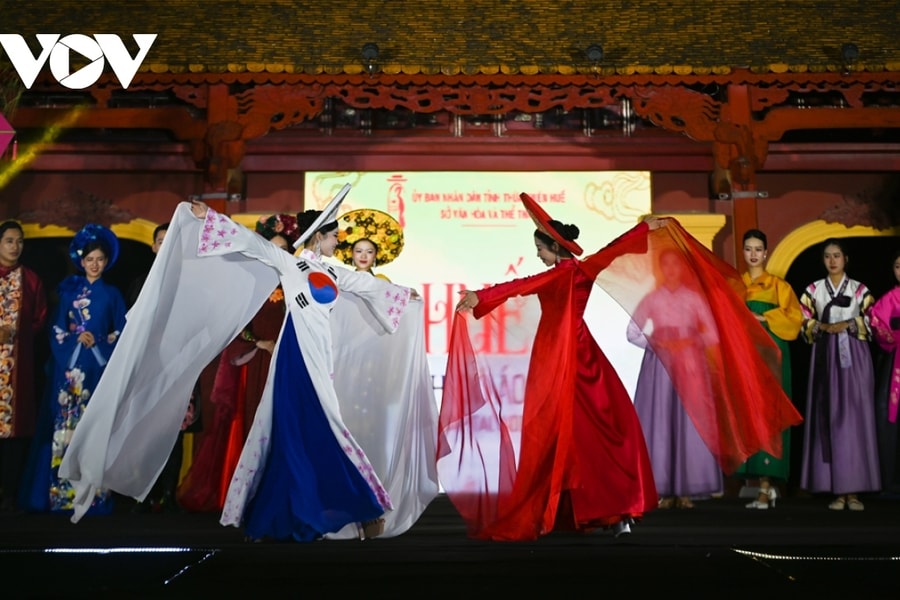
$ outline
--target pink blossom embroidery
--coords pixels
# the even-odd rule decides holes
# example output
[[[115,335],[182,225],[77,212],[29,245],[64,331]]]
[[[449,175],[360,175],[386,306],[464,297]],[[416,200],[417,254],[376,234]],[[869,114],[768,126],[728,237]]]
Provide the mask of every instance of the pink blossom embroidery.
[[[399,326],[400,318],[405,309],[408,304],[410,295],[410,290],[406,288],[400,288],[400,291],[385,290],[385,298],[391,302],[384,311],[391,326],[395,329]]]
[[[212,209],[208,209],[205,221],[201,230],[200,243],[198,249],[198,255],[201,256],[213,253],[221,248],[231,248],[233,244],[233,240],[239,233],[239,229],[227,217],[220,215]]]

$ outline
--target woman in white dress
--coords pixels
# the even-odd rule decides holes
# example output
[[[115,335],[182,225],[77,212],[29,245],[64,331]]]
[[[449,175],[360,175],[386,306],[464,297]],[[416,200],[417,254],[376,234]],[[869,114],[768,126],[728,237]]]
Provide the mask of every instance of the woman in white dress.
[[[82,502],[102,487],[142,500],[147,495],[175,440],[194,379],[256,312],[280,279],[289,309],[276,346],[263,396],[229,490],[221,520],[224,525],[245,526],[249,538],[311,540],[350,529],[367,537],[380,532],[380,517],[395,506],[362,448],[342,420],[333,378],[332,308],[342,291],[362,300],[368,327],[385,335],[399,328],[413,290],[321,261],[332,252],[336,241],[334,219],[347,186],[309,226],[298,242],[308,243],[299,256],[291,256],[252,232],[199,203],[177,207],[165,244],[152,269],[141,299],[130,312],[118,352],[111,356],[109,374],[98,386],[94,402],[81,421],[61,469],[77,489],[75,521],[83,517]],[[412,361],[396,370],[412,370]],[[399,532],[412,525],[406,519]],[[409,390],[397,389],[398,397]]]
[[[333,355],[330,320],[332,308],[342,290],[363,298],[386,331],[396,331],[410,298],[412,290],[322,262],[322,256],[331,256],[337,243],[337,223],[329,212],[309,211],[298,215],[298,227],[304,231],[297,243],[305,245],[296,259],[199,202],[192,203],[192,214],[205,220],[198,255],[220,255],[238,252],[261,261],[277,270],[288,302],[287,315],[275,347],[270,373],[256,417],[229,487],[221,519],[222,525],[243,525],[249,538],[310,541],[357,522],[367,538],[380,533],[382,515],[393,508],[391,499],[360,446],[342,420],[333,380]]]

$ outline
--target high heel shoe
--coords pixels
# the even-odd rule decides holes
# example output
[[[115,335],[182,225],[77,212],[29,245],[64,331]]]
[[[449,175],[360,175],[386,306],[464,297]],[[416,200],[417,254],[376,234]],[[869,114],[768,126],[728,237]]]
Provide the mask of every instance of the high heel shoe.
[[[776,488],[771,486],[764,489],[760,489],[759,494],[760,496],[765,495],[767,500],[760,500],[759,498],[745,505],[746,508],[751,509],[760,509],[765,510],[771,507],[774,508],[776,503],[777,493]]]
[[[686,496],[681,496],[676,499],[675,504],[676,508],[681,509],[693,509],[695,506],[691,499]]]
[[[674,507],[676,503],[676,499],[672,495],[667,497],[661,497],[658,502],[658,509],[670,509]]]
[[[631,534],[630,519],[626,519],[613,524],[611,528],[615,539],[623,535]]]
[[[382,516],[378,518],[358,524],[358,534],[360,540],[372,539],[379,536],[384,532],[385,520]]]

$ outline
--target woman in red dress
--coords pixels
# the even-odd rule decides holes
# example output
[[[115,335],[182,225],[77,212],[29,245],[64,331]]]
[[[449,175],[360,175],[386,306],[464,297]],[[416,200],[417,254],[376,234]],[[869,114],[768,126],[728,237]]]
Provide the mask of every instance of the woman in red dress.
[[[630,531],[630,524],[657,505],[658,499],[642,430],[628,392],[582,319],[599,266],[575,258],[582,250],[575,242],[579,228],[551,220],[528,195],[521,196],[538,227],[534,237],[537,255],[550,270],[476,291],[464,290],[456,311],[472,309],[475,318],[485,320],[484,333],[509,331],[507,324],[528,313],[528,307],[501,306],[509,299],[535,294],[540,302],[539,320],[530,352],[524,353],[524,338],[513,335],[504,342],[519,355],[501,366],[482,352],[476,354],[467,332],[467,318],[457,312],[443,394],[439,443],[439,473],[448,495],[467,523],[471,537],[498,540],[530,540],[556,529],[587,532],[600,528],[612,528],[616,535]],[[518,398],[515,381],[524,382],[524,394]],[[524,376],[514,371],[528,356]],[[521,403],[521,419],[509,412]]]

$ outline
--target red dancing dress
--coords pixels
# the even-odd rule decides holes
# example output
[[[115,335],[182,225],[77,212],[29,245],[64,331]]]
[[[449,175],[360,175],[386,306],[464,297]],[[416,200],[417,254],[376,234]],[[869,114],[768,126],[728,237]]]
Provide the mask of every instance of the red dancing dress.
[[[479,290],[474,315],[484,323],[482,331],[469,336],[469,320],[465,312],[456,315],[442,403],[439,445],[439,474],[449,497],[467,522],[471,537],[499,540],[530,540],[556,529],[586,531],[639,517],[656,506],[658,499],[641,426],[629,396],[618,375],[588,330],[583,314],[593,287],[597,266],[567,258],[546,272]],[[520,328],[529,322],[529,308],[520,297],[536,295],[541,304],[534,337]],[[516,393],[517,382],[524,382],[524,394]]]
[[[661,255],[675,250],[685,265],[684,283],[696,292],[712,316],[710,337],[719,343],[705,343],[702,357],[690,374],[678,369],[680,356],[655,347],[652,336],[648,341],[672,378],[689,418],[725,473],[729,474],[760,449],[776,457],[782,456],[781,431],[803,421],[780,386],[781,357],[778,348],[744,303],[745,288],[738,273],[686,233],[673,218],[665,226],[651,231],[643,222],[585,260],[566,259],[545,273],[480,290],[474,316],[482,320],[482,329],[470,335],[467,315],[459,312],[454,320],[441,411],[438,464],[441,481],[475,538],[526,541],[560,527],[586,530],[637,517],[657,504],[657,495],[641,427],[628,395],[581,318],[594,284],[601,286],[631,316],[653,288]],[[692,394],[699,380],[709,382],[711,394]],[[532,309],[518,296],[537,295],[541,307]],[[538,325],[532,333],[524,327],[533,321]]]

